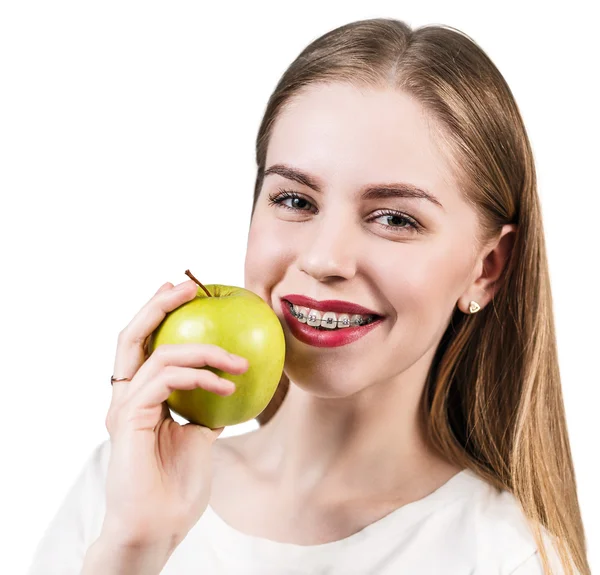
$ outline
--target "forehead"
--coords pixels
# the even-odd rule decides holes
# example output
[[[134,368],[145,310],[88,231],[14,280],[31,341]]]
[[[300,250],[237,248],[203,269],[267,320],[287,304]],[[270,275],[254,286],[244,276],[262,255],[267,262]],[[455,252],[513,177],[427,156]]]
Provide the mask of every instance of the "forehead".
[[[326,185],[351,185],[355,187],[366,183],[404,181],[429,189],[438,196],[444,205],[454,185],[453,176],[446,154],[440,147],[434,125],[419,103],[408,95],[397,90],[387,89],[359,88],[345,83],[314,84],[293,98],[283,110],[274,125],[267,151],[266,168],[275,163],[289,164],[314,174],[322,179]]]

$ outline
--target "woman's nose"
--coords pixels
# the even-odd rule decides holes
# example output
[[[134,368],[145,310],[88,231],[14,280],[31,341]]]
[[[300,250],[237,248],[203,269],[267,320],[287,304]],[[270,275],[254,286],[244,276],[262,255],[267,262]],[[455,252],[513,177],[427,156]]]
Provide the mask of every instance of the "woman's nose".
[[[295,249],[299,252],[298,259],[298,266],[300,270],[305,272],[319,281],[323,281],[330,278],[339,278],[350,279],[356,274],[356,252],[347,221],[343,217],[316,220],[306,231],[305,241],[299,242]]]

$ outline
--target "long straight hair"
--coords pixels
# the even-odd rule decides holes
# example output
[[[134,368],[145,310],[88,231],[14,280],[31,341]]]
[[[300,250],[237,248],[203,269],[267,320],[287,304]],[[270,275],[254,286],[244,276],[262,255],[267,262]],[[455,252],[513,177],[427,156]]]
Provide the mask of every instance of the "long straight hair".
[[[573,574],[573,564],[582,575],[590,574],[562,396],[547,257],[533,155],[520,112],[505,79],[482,49],[463,32],[442,24],[414,29],[395,19],[373,19],[354,22],[332,30],[310,43],[286,70],[268,101],[256,141],[257,172],[252,215],[263,184],[267,147],[274,124],[285,105],[304,88],[316,83],[343,82],[362,87],[399,89],[419,101],[433,121],[437,135],[444,144],[466,200],[478,211],[480,245],[498,237],[503,224],[517,224],[516,239],[498,291],[490,304],[472,317],[456,309],[438,348],[427,380],[422,407],[426,415],[429,442],[449,461],[472,471],[497,488],[511,491],[529,520],[546,574],[552,574],[542,537],[549,534],[566,573]],[[263,426],[278,409],[290,385],[284,373],[272,402],[256,419]]]

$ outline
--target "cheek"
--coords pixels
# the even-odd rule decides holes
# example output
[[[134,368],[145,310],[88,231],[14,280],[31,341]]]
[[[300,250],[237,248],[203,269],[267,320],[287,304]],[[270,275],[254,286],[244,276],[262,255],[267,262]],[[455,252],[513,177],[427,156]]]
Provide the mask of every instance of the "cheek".
[[[393,253],[380,261],[387,264],[373,271],[384,297],[389,300],[398,315],[416,315],[418,322],[427,322],[446,315],[452,311],[461,292],[469,269],[469,253],[459,247],[460,242],[455,239],[444,237],[434,242],[407,244],[405,249],[400,254],[397,245]]]
[[[256,293],[268,302],[267,295],[275,284],[281,280],[291,260],[291,255],[287,248],[286,242],[282,241],[281,235],[278,231],[256,212],[249,230],[244,269],[244,287]]]

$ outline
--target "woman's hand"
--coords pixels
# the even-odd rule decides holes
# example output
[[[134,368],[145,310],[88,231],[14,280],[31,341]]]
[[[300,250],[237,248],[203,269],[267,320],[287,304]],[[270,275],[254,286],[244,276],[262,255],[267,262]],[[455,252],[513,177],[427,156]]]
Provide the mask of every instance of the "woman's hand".
[[[190,390],[199,387],[226,397],[235,391],[234,384],[201,367],[211,366],[233,374],[241,374],[248,369],[247,360],[230,354],[221,347],[207,344],[163,344],[147,357],[146,345],[152,334],[169,312],[195,297],[198,285],[190,279],[175,288],[169,283],[162,286],[119,335],[114,371],[114,377],[130,377],[131,382],[114,382],[112,400],[106,419],[106,426],[111,438],[111,449],[106,486],[106,513],[101,537],[125,545],[164,545],[167,541],[175,548],[203,513],[209,503],[212,474],[211,446],[224,428],[214,430],[190,423],[182,426],[171,418],[166,400],[173,390]]]

